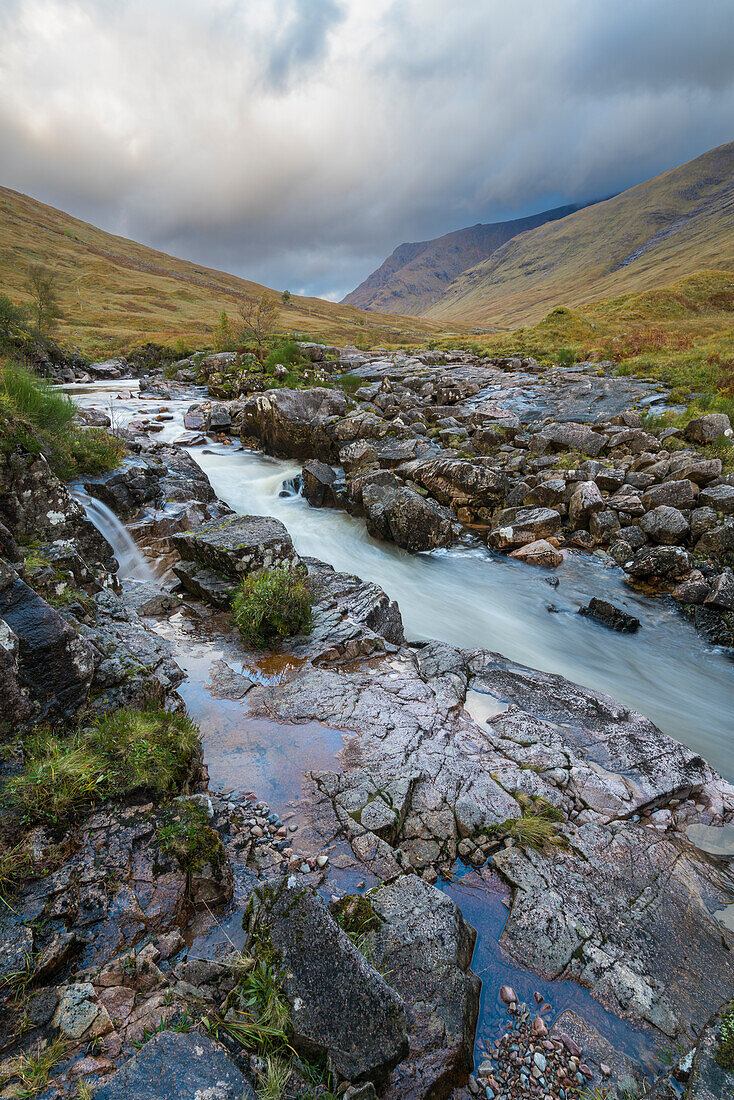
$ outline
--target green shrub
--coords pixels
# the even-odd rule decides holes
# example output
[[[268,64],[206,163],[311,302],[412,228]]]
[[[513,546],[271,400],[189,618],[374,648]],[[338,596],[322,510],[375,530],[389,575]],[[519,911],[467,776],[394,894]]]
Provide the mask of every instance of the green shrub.
[[[187,715],[154,709],[142,711],[123,709],[104,716],[65,740],[48,730],[41,730],[26,739],[24,768],[21,774],[10,779],[5,788],[6,797],[30,820],[56,822],[87,808],[96,801],[142,790],[164,795],[179,790],[186,776],[191,757],[198,743],[198,729]]]
[[[299,570],[291,570],[284,566],[263,570],[244,578],[232,601],[233,617],[244,641],[256,648],[268,648],[281,639],[310,631],[311,624],[312,593],[306,577]]]
[[[558,351],[556,358],[558,367],[572,367],[576,361],[576,353],[571,349],[565,348]]]
[[[277,364],[287,367],[310,367],[310,361],[301,352],[295,340],[287,340],[273,347],[265,358],[264,363],[265,368],[272,371]]]

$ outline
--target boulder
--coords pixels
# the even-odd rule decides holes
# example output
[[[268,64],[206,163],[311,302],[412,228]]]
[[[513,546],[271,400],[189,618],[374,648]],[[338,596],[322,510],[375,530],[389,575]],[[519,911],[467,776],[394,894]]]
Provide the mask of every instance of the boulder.
[[[496,527],[491,530],[488,536],[488,544],[497,549],[514,549],[541,539],[545,539],[559,531],[561,526],[561,516],[555,509],[542,508],[527,508],[507,509],[496,518],[500,521]]]
[[[700,492],[698,502],[700,505],[709,507],[718,513],[722,513],[725,515],[734,515],[734,486],[722,482],[721,484],[709,486]]]
[[[698,488],[695,483],[687,479],[667,481],[649,488],[643,493],[642,500],[644,508],[648,511],[660,505],[686,509],[695,506],[698,494]]]
[[[706,531],[698,540],[695,547],[696,555],[708,558],[720,565],[734,565],[734,526],[731,522],[718,525]]]
[[[548,568],[556,568],[563,563],[563,554],[547,540],[541,539],[522,546],[511,552],[509,556],[530,564]]]
[[[124,516],[146,504],[153,502],[160,494],[159,480],[166,471],[162,463],[143,458],[125,459],[121,466],[110,472],[99,475],[84,482],[84,489],[92,496],[98,499],[115,513]]]
[[[93,649],[59,613],[28,586],[8,563],[0,561],[0,682],[4,688],[4,710],[1,721],[11,723],[24,721],[32,713],[37,719],[62,720],[71,718],[86,700],[94,672],[95,665]]]
[[[362,491],[362,502],[369,534],[376,538],[395,542],[398,546],[413,552],[429,550],[450,545],[458,538],[459,526],[452,512],[432,500],[423,498],[416,490],[397,482],[392,485],[383,485],[373,482],[365,485]]]
[[[734,611],[734,574],[730,571],[726,571],[716,578],[709,593],[704,600],[704,604],[709,607],[728,612]]]
[[[703,444],[712,443],[723,435],[731,436],[732,432],[731,424],[728,415],[721,413],[711,413],[692,420],[685,426],[684,433],[686,439],[694,443]]]
[[[347,410],[347,399],[341,391],[319,388],[306,390],[279,389],[256,394],[244,402],[241,432],[242,440],[256,439],[267,452],[303,460],[318,458],[326,462],[337,460],[338,447],[329,429],[335,417],[343,417]]]
[[[494,509],[503,501],[507,490],[507,478],[504,471],[481,459],[473,462],[464,459],[444,458],[418,460],[400,467],[399,473],[424,488],[442,504],[455,510],[466,506],[472,509]]]
[[[690,530],[690,526],[688,521],[681,511],[674,507],[665,505],[660,505],[647,512],[639,521],[639,526],[650,541],[656,544],[673,545],[681,543],[686,537]]]
[[[396,1100],[416,1100],[443,1095],[465,1083],[473,1065],[473,1048],[479,1005],[480,979],[469,970],[477,933],[467,924],[454,900],[416,876],[403,876],[370,892],[367,899],[380,921],[374,935],[374,953],[393,988],[402,996],[407,1007],[410,1050],[407,1060],[393,1071],[382,1096]]]
[[[184,561],[192,561],[218,571],[226,576],[235,578],[257,570],[283,564],[296,565],[298,561],[291,539],[284,525],[273,517],[233,515],[222,519],[209,521],[196,530],[172,535],[171,540]]]
[[[640,624],[639,619],[618,608],[609,602],[599,598],[593,597],[587,606],[579,608],[579,615],[591,618],[617,632],[634,633],[639,629]]]
[[[182,1033],[165,1031],[155,1035],[131,1058],[94,1092],[96,1100],[181,1100],[188,1098],[219,1100],[255,1100],[255,1094],[245,1077],[222,1046],[208,1037],[197,1032]]]
[[[594,431],[584,424],[570,422],[549,424],[533,437],[532,449],[540,453],[548,451],[577,451],[583,454],[595,457],[602,451],[609,441],[608,436]]]
[[[671,468],[678,477],[692,481],[700,487],[704,487],[714,480],[721,476],[722,464],[720,459],[707,459],[695,453],[680,456],[680,460],[671,462]]]
[[[637,551],[632,560],[624,565],[625,572],[636,579],[653,580],[679,581],[690,572],[693,567],[693,556],[679,546],[659,546],[657,547],[644,547]]]
[[[314,507],[334,507],[336,503],[332,486],[337,479],[337,474],[331,466],[318,460],[310,460],[303,465],[301,480],[303,495],[310,505]]]
[[[294,1046],[307,1055],[325,1055],[330,1069],[342,1078],[352,1081],[370,1080],[380,1084],[409,1051],[405,1009],[402,999],[358,949],[329,913],[320,897],[293,879],[280,879],[263,891],[255,912],[252,931],[265,929],[285,968],[284,994],[290,1003]]]
[[[601,511],[604,507],[604,501],[600,490],[594,481],[583,481],[578,484],[574,490],[569,501],[569,524],[573,530],[588,526],[590,518],[593,513]]]

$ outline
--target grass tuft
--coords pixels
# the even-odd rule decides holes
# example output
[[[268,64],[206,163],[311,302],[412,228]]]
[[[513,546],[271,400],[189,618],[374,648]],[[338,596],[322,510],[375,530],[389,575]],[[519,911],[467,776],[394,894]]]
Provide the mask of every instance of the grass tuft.
[[[311,627],[311,612],[313,597],[307,580],[301,572],[282,567],[263,570],[244,578],[232,601],[233,616],[244,642],[256,648],[269,648],[284,638],[309,631]]]
[[[66,1041],[58,1039],[44,1047],[39,1043],[34,1052],[26,1052],[6,1063],[0,1076],[0,1086],[17,1079],[17,1083],[11,1085],[2,1095],[10,1100],[34,1100],[47,1086],[53,1070],[64,1058],[67,1048]]]
[[[523,791],[515,791],[514,796],[523,811],[522,816],[507,819],[500,823],[489,827],[487,832],[501,837],[513,839],[519,845],[544,850],[554,847],[565,849],[569,847],[567,839],[558,829],[558,824],[566,819],[563,811],[540,797],[526,795]]]
[[[76,408],[66,395],[52,389],[48,384],[20,366],[7,363],[0,366],[0,452],[7,454],[20,447],[34,454],[43,454],[55,474],[67,480],[83,473],[96,474],[112,468],[121,462],[124,449],[123,441],[100,428],[79,426],[74,421]]]
[[[125,795],[141,790],[164,795],[179,790],[186,776],[191,757],[198,743],[198,729],[187,715],[168,711],[124,709],[104,716],[65,740],[48,729],[39,730],[25,740],[25,766],[21,774],[8,780],[5,790],[10,803],[20,810],[25,818],[32,821],[57,822],[75,814],[101,799]]]

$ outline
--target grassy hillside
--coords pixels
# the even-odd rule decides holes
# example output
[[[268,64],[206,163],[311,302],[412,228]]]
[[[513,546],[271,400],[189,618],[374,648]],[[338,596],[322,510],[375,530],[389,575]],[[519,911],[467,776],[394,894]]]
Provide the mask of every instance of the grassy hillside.
[[[426,314],[436,319],[512,327],[537,321],[555,305],[575,307],[591,301],[661,287],[693,272],[708,269],[734,270],[734,143],[729,143],[617,196],[511,239],[487,260],[459,276]]]
[[[165,254],[108,233],[14,191],[0,188],[0,291],[18,304],[30,300],[25,285],[29,264],[42,264],[55,271],[64,317],[59,329],[60,341],[89,354],[126,350],[145,341],[170,342],[176,338],[194,345],[207,343],[221,310],[235,314],[237,300],[243,293],[267,290],[260,285]],[[366,314],[352,306],[295,296],[285,305],[277,291],[271,291],[279,306],[279,327],[282,331],[302,332],[328,341],[357,343],[363,346],[425,340],[440,327],[434,323],[372,313]]]
[[[401,244],[382,265],[345,298],[343,302],[365,309],[422,316],[443,296],[452,280],[468,269],[487,259],[496,249],[518,234],[569,214],[581,207],[577,204],[542,212],[528,217],[500,223],[480,224],[453,232],[429,241]]]

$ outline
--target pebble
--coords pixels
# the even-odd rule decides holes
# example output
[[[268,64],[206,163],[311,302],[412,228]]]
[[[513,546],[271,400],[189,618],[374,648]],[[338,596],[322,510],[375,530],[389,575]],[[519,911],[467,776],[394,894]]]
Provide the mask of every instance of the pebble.
[[[327,866],[328,862],[328,856],[322,854],[317,857],[316,862],[317,866],[321,869]]]

